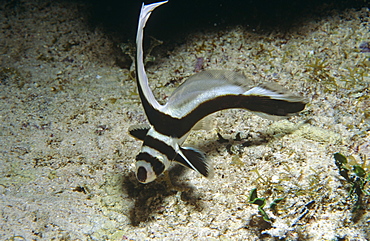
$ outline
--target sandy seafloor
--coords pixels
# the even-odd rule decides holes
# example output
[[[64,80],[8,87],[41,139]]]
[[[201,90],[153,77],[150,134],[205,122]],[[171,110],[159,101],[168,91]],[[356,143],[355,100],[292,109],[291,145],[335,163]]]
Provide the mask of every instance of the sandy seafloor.
[[[134,177],[134,159],[142,144],[128,135],[127,130],[130,125],[147,122],[129,70],[117,67],[114,55],[115,45],[97,29],[92,31],[78,13],[76,4],[20,1],[18,9],[3,8],[1,12],[0,133],[0,240],[194,240],[368,240],[370,236],[370,195],[362,195],[362,209],[352,212],[355,201],[353,196],[349,197],[350,184],[340,175],[332,157],[337,151],[348,157],[352,166],[358,164],[370,172],[370,142],[369,53],[359,51],[360,44],[370,40],[369,27],[369,9],[351,10],[321,18],[314,18],[306,24],[287,33],[258,34],[238,27],[218,32],[193,34],[168,52],[168,57],[157,58],[147,69],[151,86],[159,100],[163,101],[187,77],[193,74],[197,57],[204,57],[204,69],[225,69],[241,71],[254,83],[275,82],[295,93],[306,97],[310,104],[300,115],[279,121],[266,120],[244,110],[233,110],[217,113],[212,120],[215,128],[210,131],[196,131],[189,136],[187,144],[206,151],[214,167],[214,178],[207,179],[192,171],[176,167],[169,172],[173,186],[163,177],[148,185],[139,184]],[[265,222],[259,213],[256,205],[249,204],[249,192],[257,187],[259,197],[265,197],[267,202],[265,209],[272,222]],[[284,197],[275,210],[268,209],[272,200]],[[219,143],[217,133],[229,142]],[[369,184],[363,188],[369,192]]]

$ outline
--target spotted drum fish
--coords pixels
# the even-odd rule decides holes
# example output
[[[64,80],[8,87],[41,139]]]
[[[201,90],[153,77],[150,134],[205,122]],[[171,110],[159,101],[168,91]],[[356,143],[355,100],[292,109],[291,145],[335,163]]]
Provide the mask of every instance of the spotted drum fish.
[[[129,128],[129,134],[143,142],[141,150],[136,157],[136,176],[138,181],[142,183],[148,183],[153,181],[168,169],[172,162],[179,163],[198,172],[207,178],[213,173],[204,153],[191,147],[182,146],[190,131],[201,124],[205,117],[220,110],[239,108],[244,109],[268,116],[274,116],[287,117],[304,109],[306,104],[303,98],[292,95],[275,86],[250,86],[251,82],[243,75],[237,72],[221,70],[209,70],[198,73],[190,77],[175,90],[164,105],[158,103],[149,86],[143,60],[143,31],[146,23],[155,8],[168,1],[164,1],[142,6],[139,19],[136,40],[137,47],[136,68],[138,91],[145,112],[150,125],[137,125]]]

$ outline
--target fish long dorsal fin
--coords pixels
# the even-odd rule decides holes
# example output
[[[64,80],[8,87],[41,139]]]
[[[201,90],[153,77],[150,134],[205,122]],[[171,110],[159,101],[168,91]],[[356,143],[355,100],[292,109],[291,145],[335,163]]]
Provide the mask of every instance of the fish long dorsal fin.
[[[143,5],[141,9],[137,33],[137,59],[136,66],[138,90],[142,104],[149,122],[155,130],[163,135],[176,138],[183,140],[186,135],[194,126],[198,122],[208,115],[221,110],[237,108],[246,109],[258,113],[264,116],[270,116],[287,117],[300,111],[305,108],[306,102],[303,98],[294,96],[288,93],[270,86],[266,87],[254,87],[252,83],[243,75],[234,71],[220,70],[209,70],[193,75],[178,87],[173,93],[165,105],[160,105],[155,98],[149,86],[148,79],[145,70],[143,60],[143,33],[145,25],[150,16],[152,11],[157,7],[168,2],[164,1],[147,5]]]
[[[157,110],[161,108],[161,105],[157,101],[154,96],[149,86],[148,79],[145,70],[143,58],[143,34],[145,25],[151,14],[154,9],[159,6],[169,1],[163,1],[161,2],[145,5],[143,3],[141,10],[138,25],[136,40],[137,49],[136,64],[137,81],[140,97],[143,103],[144,108],[147,113],[148,119],[150,119],[150,115],[148,115],[148,108],[153,108]]]

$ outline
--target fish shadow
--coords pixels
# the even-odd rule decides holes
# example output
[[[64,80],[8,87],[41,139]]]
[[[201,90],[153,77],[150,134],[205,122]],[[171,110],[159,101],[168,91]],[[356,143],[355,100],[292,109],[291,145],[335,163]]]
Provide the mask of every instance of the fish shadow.
[[[134,199],[134,204],[129,213],[129,217],[132,226],[139,226],[140,223],[154,221],[156,214],[163,214],[166,210],[168,204],[167,197],[174,196],[177,201],[181,201],[188,205],[192,206],[194,211],[200,211],[204,209],[201,199],[202,199],[200,194],[195,192],[196,188],[188,183],[181,181],[182,177],[188,170],[184,167],[180,165],[174,165],[169,171],[169,178],[165,175],[158,177],[156,181],[146,184],[139,183],[133,173],[123,177],[122,188],[123,191],[128,194],[129,198]]]
[[[168,171],[169,176],[162,175],[155,180],[154,182],[146,184],[139,183],[133,173],[123,176],[122,189],[135,203],[129,212],[129,216],[132,226],[138,226],[144,222],[149,222],[155,219],[156,214],[163,214],[166,210],[166,205],[168,205],[166,198],[173,196],[178,196],[179,199],[187,205],[191,205],[193,209],[200,212],[204,209],[204,205],[202,201],[201,193],[195,191],[197,188],[184,181],[183,176],[191,169],[181,166],[183,165],[173,165]],[[219,148],[226,148],[230,154],[233,154],[230,148],[234,145],[238,145],[240,149],[250,146],[262,145],[268,142],[271,138],[271,137],[263,133],[257,137],[245,136],[247,137],[241,138],[238,133],[234,138],[226,139],[220,135],[218,135],[218,139],[206,142],[201,145],[196,147],[208,154],[214,152],[218,152]]]
[[[236,134],[228,135],[226,138],[217,132],[218,138],[213,140],[207,141],[195,147],[207,153],[208,155],[221,152],[224,147],[229,155],[233,155],[242,153],[245,148],[253,146],[259,146],[265,144],[269,142],[274,138],[272,135],[261,132],[254,133],[254,135],[249,134],[242,136],[241,132],[234,133]]]

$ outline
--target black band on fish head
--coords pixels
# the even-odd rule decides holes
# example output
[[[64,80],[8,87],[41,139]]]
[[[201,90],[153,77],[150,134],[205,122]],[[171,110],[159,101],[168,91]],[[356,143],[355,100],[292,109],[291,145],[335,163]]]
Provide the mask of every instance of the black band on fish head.
[[[137,155],[136,160],[136,176],[139,182],[144,183],[148,183],[154,181],[158,176],[164,172],[165,168],[165,166],[162,161],[161,162],[162,157],[155,157],[145,152],[142,152]]]

